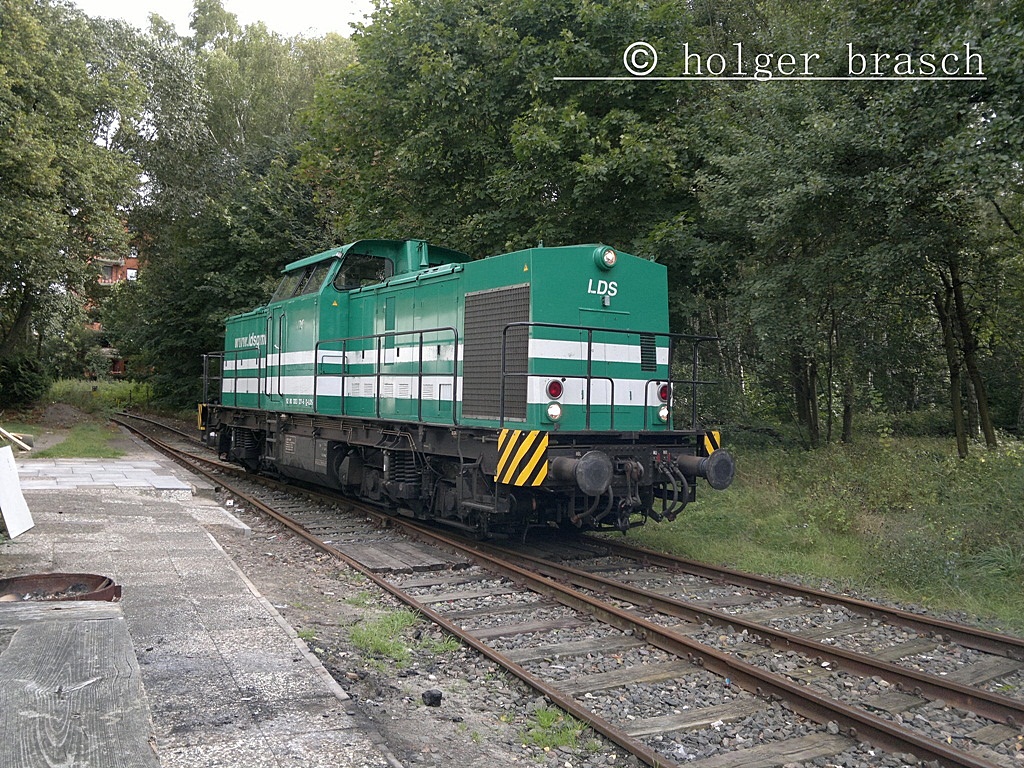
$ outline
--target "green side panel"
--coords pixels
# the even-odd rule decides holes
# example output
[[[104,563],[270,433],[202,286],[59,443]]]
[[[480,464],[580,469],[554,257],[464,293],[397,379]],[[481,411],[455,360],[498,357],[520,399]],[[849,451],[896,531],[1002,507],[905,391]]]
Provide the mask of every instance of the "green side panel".
[[[554,248],[536,248],[486,259],[466,267],[466,292],[529,282],[530,366],[527,418],[512,424],[515,428],[549,430],[557,427],[547,416],[546,382],[553,378],[564,379],[565,395],[561,399],[562,413],[557,429],[625,430],[668,429],[658,419],[657,382],[668,379],[668,336],[668,323],[667,270],[661,265],[619,253],[616,264],[608,270],[599,265],[597,256],[607,249],[593,245]]]
[[[226,405],[250,408],[260,408],[260,387],[267,342],[267,313],[264,307],[251,312],[229,318],[226,324],[221,402]]]

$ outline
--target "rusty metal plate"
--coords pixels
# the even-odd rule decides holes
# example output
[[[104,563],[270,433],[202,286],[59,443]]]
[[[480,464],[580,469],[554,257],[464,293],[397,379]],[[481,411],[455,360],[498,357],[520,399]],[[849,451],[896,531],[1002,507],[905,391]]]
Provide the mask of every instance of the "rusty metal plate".
[[[111,578],[101,575],[77,573],[51,573],[49,574],[32,574],[15,577],[0,579],[0,602],[89,600],[104,601],[114,601],[120,599],[122,590]]]

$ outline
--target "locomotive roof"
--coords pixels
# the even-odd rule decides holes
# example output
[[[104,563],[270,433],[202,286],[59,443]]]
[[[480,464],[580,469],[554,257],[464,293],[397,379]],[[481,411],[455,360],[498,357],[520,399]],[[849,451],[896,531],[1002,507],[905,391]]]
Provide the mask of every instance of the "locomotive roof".
[[[361,240],[292,262],[283,269],[284,273],[302,269],[309,265],[333,259],[340,259],[349,253],[389,258],[395,265],[395,275],[435,266],[452,263],[464,263],[472,261],[472,257],[459,251],[430,244],[422,240],[410,239],[408,240]]]

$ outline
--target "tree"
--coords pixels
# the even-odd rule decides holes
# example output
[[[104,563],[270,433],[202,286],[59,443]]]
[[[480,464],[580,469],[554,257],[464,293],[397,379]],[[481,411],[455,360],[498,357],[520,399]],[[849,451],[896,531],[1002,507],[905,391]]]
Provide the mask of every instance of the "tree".
[[[722,20],[699,18],[687,2],[661,2],[648,5],[624,0],[597,4],[512,2],[477,4],[459,0],[430,0],[426,2],[397,2],[380,8],[372,23],[355,34],[356,63],[323,80],[310,119],[314,139],[306,150],[306,163],[318,177],[320,200],[336,214],[335,227],[342,238],[420,236],[480,255],[531,245],[604,241],[647,256],[664,256],[649,235],[666,221],[692,218],[695,205],[691,181],[698,159],[690,149],[702,115],[684,105],[707,95],[701,85],[560,82],[556,76],[621,75],[623,50],[630,40],[649,40],[669,57],[680,50],[681,40],[704,40]]]
[[[134,33],[119,23],[91,20],[71,6],[56,0],[2,0],[0,36],[0,242],[5,256],[0,262],[0,358],[18,355],[33,357],[38,350],[39,312],[49,301],[78,292],[89,277],[88,260],[97,254],[122,253],[126,247],[125,210],[135,195],[139,169],[119,147],[120,136],[133,131],[141,118],[142,86],[124,60],[123,49]]]
[[[146,63],[139,62],[150,88],[150,121],[133,148],[150,182],[144,199],[131,215],[132,232],[143,263],[135,303],[139,310],[136,330],[117,322],[117,345],[139,351],[139,366],[151,369],[157,395],[180,405],[194,400],[199,392],[200,353],[221,348],[224,318],[264,301],[279,269],[289,261],[333,245],[298,163],[298,148],[305,136],[297,116],[312,100],[312,83],[324,72],[348,61],[348,40],[332,35],[317,40],[287,39],[271,33],[260,23],[242,28],[217,0],[197,2],[190,37],[180,38],[158,18],[152,21]]]
[[[817,441],[816,401],[832,405],[835,386],[821,384],[822,359],[842,380],[844,436],[850,435],[851,401],[857,389],[877,389],[880,382],[914,384],[903,393],[879,391],[889,409],[918,399],[921,375],[908,380],[907,372],[933,370],[937,359],[946,362],[953,416],[958,432],[964,432],[960,368],[965,368],[988,444],[995,442],[982,373],[983,351],[979,330],[988,326],[987,312],[1000,288],[992,278],[999,268],[979,245],[981,202],[993,194],[1016,194],[1020,181],[1019,152],[1019,137],[1008,130],[1019,113],[1019,86],[989,81],[831,84],[798,83],[737,90],[719,118],[718,149],[710,151],[701,178],[701,240],[698,261],[725,259],[729,302],[734,304],[732,329],[756,339],[760,375],[775,379],[789,370],[796,413],[812,446]],[[850,1],[816,11],[801,5],[771,10],[783,35],[806,29],[800,49],[836,50],[841,41],[856,40],[860,51],[894,53],[963,49],[964,40],[986,41],[988,67],[1021,74],[1019,61],[1009,61],[1009,39],[1020,27],[966,5],[923,2],[908,10]],[[922,333],[924,318],[934,323],[931,333]],[[967,291],[984,285],[994,293]]]

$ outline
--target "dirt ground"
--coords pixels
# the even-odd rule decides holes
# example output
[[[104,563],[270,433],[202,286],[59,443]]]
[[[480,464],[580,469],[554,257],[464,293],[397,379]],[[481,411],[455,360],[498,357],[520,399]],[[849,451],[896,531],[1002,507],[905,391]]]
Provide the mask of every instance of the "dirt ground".
[[[32,439],[33,452],[41,451],[58,444],[65,439],[70,429],[78,424],[96,420],[95,418],[70,405],[57,403],[22,413],[6,413],[0,417],[0,425],[6,429],[13,422],[35,425],[36,429]]]

